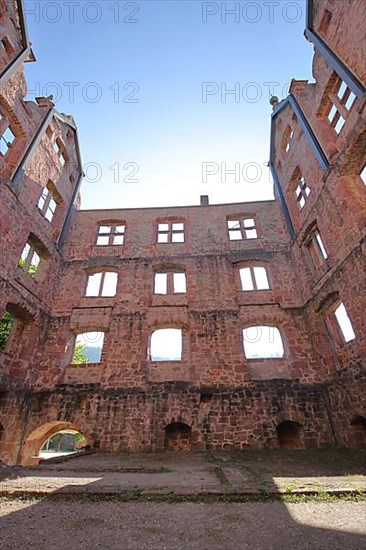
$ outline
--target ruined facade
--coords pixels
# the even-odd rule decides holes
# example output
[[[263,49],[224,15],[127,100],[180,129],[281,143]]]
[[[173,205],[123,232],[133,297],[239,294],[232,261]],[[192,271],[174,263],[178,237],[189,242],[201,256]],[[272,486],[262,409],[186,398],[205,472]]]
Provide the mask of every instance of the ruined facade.
[[[58,113],[49,98],[37,98],[37,103],[23,100],[27,92],[22,63],[34,60],[28,39],[21,0],[0,0],[1,60],[0,128],[1,152],[0,316],[1,320],[0,383],[0,459],[8,463],[33,464],[43,443],[53,434],[68,427],[84,433],[90,447],[110,452],[184,449],[341,446],[361,447],[366,441],[365,326],[365,167],[366,71],[362,50],[366,5],[365,1],[308,0],[307,38],[314,46],[313,83],[293,80],[288,98],[279,102],[273,98],[270,162],[275,186],[275,201],[181,207],[101,210],[79,210],[79,194],[83,174],[74,118]],[[83,333],[100,342],[101,356],[93,363],[74,362],[75,340]],[[179,349],[174,353],[152,349],[165,329],[173,330]]]

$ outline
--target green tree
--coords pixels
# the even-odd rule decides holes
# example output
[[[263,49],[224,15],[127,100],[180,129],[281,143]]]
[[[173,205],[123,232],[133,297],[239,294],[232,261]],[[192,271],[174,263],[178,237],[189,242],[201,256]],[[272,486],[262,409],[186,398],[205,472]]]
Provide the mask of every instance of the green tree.
[[[85,344],[83,344],[77,343],[75,347],[72,364],[83,364],[88,363],[90,362],[89,358],[85,353]]]
[[[13,324],[13,319],[12,315],[8,312],[5,312],[5,313],[1,320],[0,321],[0,350],[4,350],[6,345],[7,340],[11,331]]]

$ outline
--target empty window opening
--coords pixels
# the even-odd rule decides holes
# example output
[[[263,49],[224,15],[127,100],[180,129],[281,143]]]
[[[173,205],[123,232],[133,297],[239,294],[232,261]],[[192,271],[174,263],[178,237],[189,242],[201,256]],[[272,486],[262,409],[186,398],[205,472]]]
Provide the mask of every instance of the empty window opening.
[[[247,359],[284,358],[284,348],[282,338],[279,330],[277,327],[269,326],[251,326],[243,330],[243,342],[245,355]]]
[[[154,274],[154,293],[162,295],[173,294],[186,293],[186,276],[184,272],[168,271],[166,272],[158,272]]]
[[[341,302],[334,311],[334,315],[343,338],[346,343],[356,338],[353,328],[352,324],[345,307],[343,303]]]
[[[8,352],[13,358],[21,356],[28,359],[34,351],[36,332],[34,329],[33,318],[29,312],[15,304],[8,303],[4,314],[0,321],[0,351]]]
[[[305,244],[307,252],[312,264],[316,271],[320,271],[328,257],[328,253],[323,240],[318,229],[314,228],[311,232]]]
[[[366,185],[366,164],[361,171],[360,174],[360,176],[364,184]]]
[[[356,99],[356,96],[342,79],[333,74],[332,79],[335,79],[335,84],[332,91],[328,96],[328,105],[326,115],[330,124],[339,135],[346,121],[349,112],[353,106]]]
[[[184,222],[165,222],[163,223],[158,223],[157,240],[158,243],[182,243],[185,241],[184,230]]]
[[[303,428],[299,423],[291,421],[285,421],[281,423],[276,427],[277,436],[280,448],[299,448],[303,447],[302,440],[302,434]]]
[[[16,137],[12,128],[10,124],[6,118],[0,113],[0,152],[1,156],[5,156],[13,144]]]
[[[298,183],[295,192],[296,200],[298,204],[300,209],[302,209],[305,205],[310,194],[311,190],[303,176],[301,176],[298,181]]]
[[[156,330],[151,334],[150,339],[149,359],[152,361],[180,361],[182,356],[182,329],[167,328],[165,329],[160,329]]]
[[[100,363],[102,354],[105,332],[87,332],[78,334],[75,341],[74,353],[73,354],[72,364]]]
[[[249,267],[247,268],[241,268],[239,272],[240,273],[241,285],[243,291],[263,290],[267,290],[270,288],[266,270],[264,267]]]
[[[233,241],[236,240],[254,239],[257,238],[257,232],[255,224],[255,220],[252,218],[239,218],[232,220],[227,220],[227,224],[229,232],[229,239]]]
[[[13,327],[14,323],[14,318],[12,314],[10,312],[6,311],[0,321],[0,349],[1,351],[5,350],[8,339]]]
[[[125,224],[118,222],[119,223],[112,224],[100,225],[98,229],[98,233],[96,245],[123,245],[125,236]]]
[[[357,416],[351,421],[349,433],[349,445],[351,448],[364,449],[366,448],[366,418],[362,416]]]
[[[66,154],[65,154],[63,145],[62,144],[60,141],[61,140],[56,140],[53,144],[53,148],[55,152],[58,157],[60,163],[62,167],[64,166],[67,160]]]
[[[23,249],[21,256],[19,260],[18,265],[27,273],[34,279],[38,270],[41,258],[39,253],[35,247],[32,243],[27,242]]]
[[[176,422],[168,425],[165,429],[165,436],[164,447],[166,451],[190,451],[192,444],[192,435],[190,426],[184,423]]]
[[[43,459],[47,459],[76,454],[82,451],[86,444],[85,436],[81,433],[74,430],[65,429],[55,434],[48,438],[41,448],[38,456]]]
[[[113,271],[103,271],[88,276],[88,279],[86,293],[85,295],[88,297],[112,297],[116,295],[116,291],[118,278],[118,273]]]
[[[284,155],[289,152],[291,146],[291,142],[294,136],[294,132],[292,128],[288,125],[285,130],[283,135],[281,144],[282,146],[282,151],[283,155]]]
[[[57,203],[50,188],[47,186],[42,192],[37,205],[39,209],[45,218],[50,222],[51,222],[54,216],[57,207]]]

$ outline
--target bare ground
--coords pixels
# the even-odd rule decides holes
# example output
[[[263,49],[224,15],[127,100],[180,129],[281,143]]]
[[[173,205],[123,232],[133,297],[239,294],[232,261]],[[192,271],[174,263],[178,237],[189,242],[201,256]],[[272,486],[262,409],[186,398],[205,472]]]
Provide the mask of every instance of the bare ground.
[[[66,502],[45,501],[41,502],[3,501],[0,505],[0,538],[2,550],[92,550],[96,549],[111,550],[299,550],[359,550],[366,547],[366,502],[308,503],[272,503],[218,504],[174,503]]]

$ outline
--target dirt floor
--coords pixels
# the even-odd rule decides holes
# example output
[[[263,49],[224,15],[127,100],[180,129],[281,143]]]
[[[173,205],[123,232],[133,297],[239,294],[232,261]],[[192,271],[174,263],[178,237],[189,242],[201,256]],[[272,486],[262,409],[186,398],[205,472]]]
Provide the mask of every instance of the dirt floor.
[[[116,493],[137,491],[143,494],[172,494],[185,495],[235,493],[291,493],[315,491],[366,491],[366,451],[327,450],[299,451],[241,451],[201,453],[169,453],[142,455],[122,454],[105,454],[99,453],[83,457],[75,458],[56,464],[45,464],[30,468],[18,468],[13,471],[14,476],[5,475],[0,482],[0,494],[46,493]]]
[[[0,479],[0,550],[98,550],[245,550],[360,550],[366,547],[366,451],[318,450],[314,451],[246,451],[136,455],[119,454],[115,455],[97,454],[75,458],[56,464],[45,464],[30,468],[3,468]]]
[[[43,502],[39,503],[11,501],[0,503],[0,538],[2,550],[145,550],[346,550],[361,550],[366,547],[366,503],[316,503],[284,504],[279,502],[234,504],[163,503],[75,502]]]

